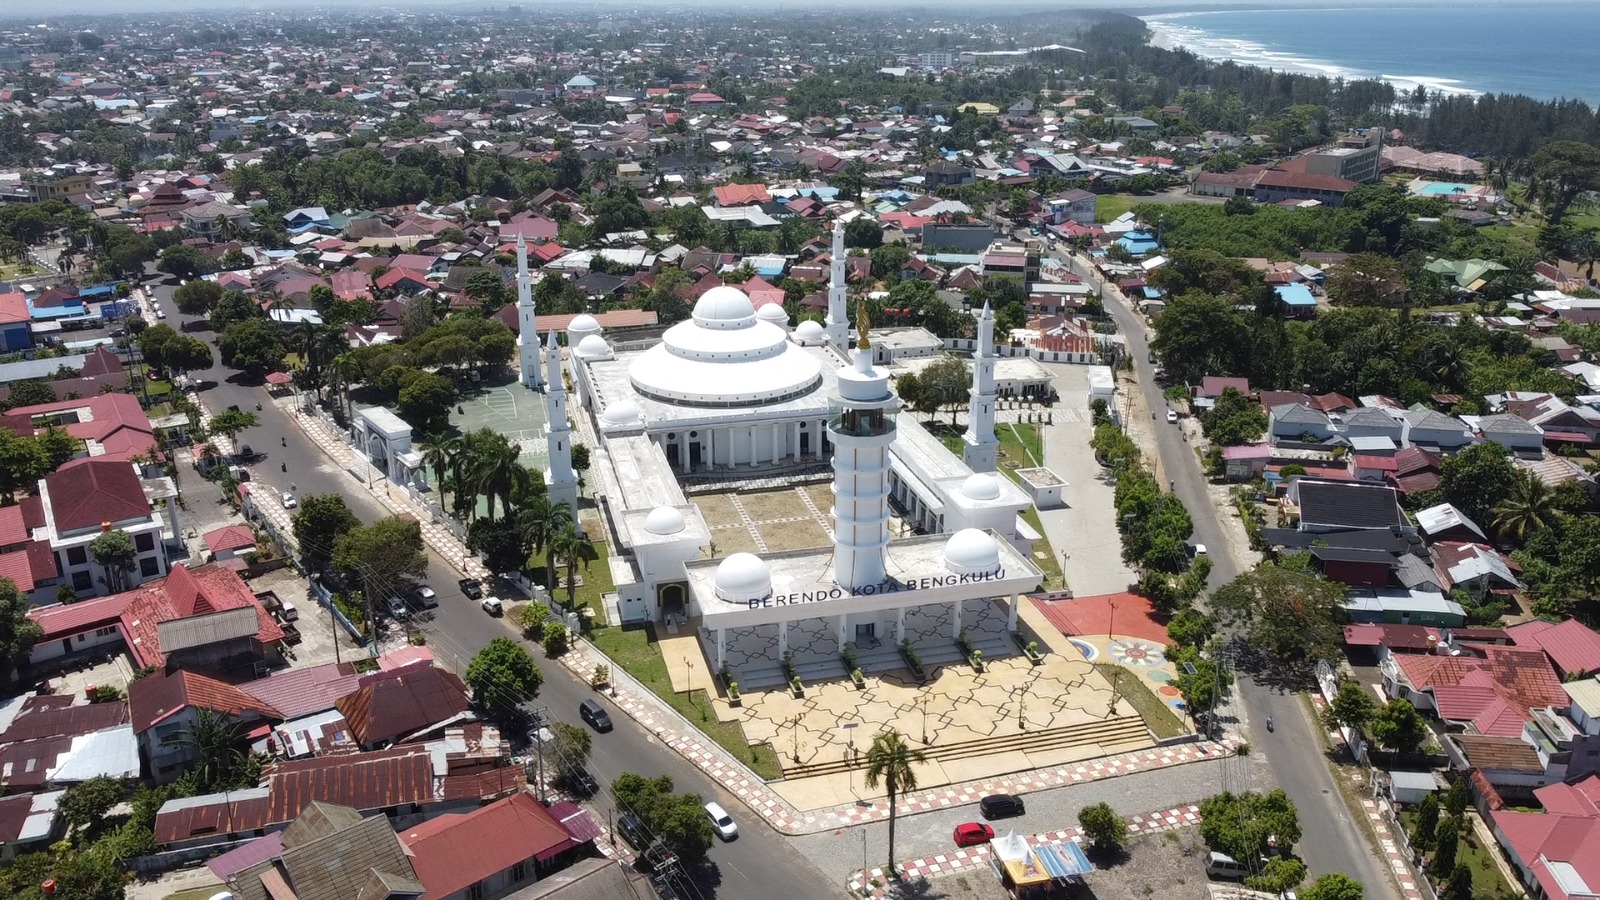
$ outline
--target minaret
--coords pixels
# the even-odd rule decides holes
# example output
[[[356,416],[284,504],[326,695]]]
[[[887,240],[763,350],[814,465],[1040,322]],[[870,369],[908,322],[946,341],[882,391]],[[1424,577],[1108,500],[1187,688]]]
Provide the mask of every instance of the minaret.
[[[853,364],[839,370],[836,390],[830,398],[828,435],[833,445],[834,543],[833,567],[836,584],[851,589],[880,584],[886,579],[885,551],[889,540],[890,446],[896,438],[895,416],[900,402],[890,389],[888,374],[873,367],[869,338],[870,324],[864,301],[859,308],[857,326],[859,336]]]
[[[973,360],[973,383],[970,393],[968,428],[964,437],[963,460],[973,472],[996,472],[998,441],[995,435],[996,390],[995,375],[994,316],[987,301],[978,318],[977,340]]]
[[[519,234],[517,244],[517,257],[518,267],[517,280],[519,323],[520,370],[522,383],[528,388],[537,390],[543,386],[539,356],[539,343],[536,316],[536,307],[533,297],[531,280],[529,274],[525,239]]]
[[[573,515],[575,522],[578,512],[577,502],[578,478],[572,466],[571,431],[568,418],[566,390],[562,373],[561,353],[555,330],[550,330],[545,351],[547,390],[546,394],[548,467],[545,473],[547,496],[551,502],[565,504]]]
[[[849,323],[847,313],[845,227],[843,221],[836,221],[834,225],[827,312],[825,326],[829,342],[848,358]]]

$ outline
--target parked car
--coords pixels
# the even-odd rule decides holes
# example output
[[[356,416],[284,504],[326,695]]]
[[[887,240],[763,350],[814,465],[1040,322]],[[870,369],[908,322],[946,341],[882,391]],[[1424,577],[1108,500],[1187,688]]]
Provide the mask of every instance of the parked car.
[[[480,600],[483,596],[483,591],[481,583],[477,579],[468,579],[458,580],[458,586],[464,595],[470,599],[475,600]]]
[[[590,699],[581,702],[579,708],[580,718],[598,732],[604,733],[612,730],[614,726],[611,719],[606,711],[597,701]]]
[[[286,491],[281,494],[281,502],[284,509],[293,509],[297,507],[297,500],[293,492]]]
[[[1025,805],[1023,800],[1020,796],[1008,794],[988,795],[980,800],[980,811],[985,819],[991,819],[1023,815],[1025,811]]]
[[[637,850],[642,850],[649,846],[648,834],[641,820],[631,813],[624,813],[617,819],[617,832],[625,841]]]
[[[585,769],[580,767],[573,770],[561,773],[558,779],[562,786],[573,793],[583,797],[592,797],[600,791],[600,785],[593,775]]]
[[[390,596],[386,602],[387,610],[390,616],[397,620],[403,620],[409,618],[410,611],[403,599],[397,596]]]
[[[256,454],[250,444],[245,444],[241,446],[238,456],[244,460],[253,460]]]
[[[497,597],[490,596],[485,598],[481,601],[481,605],[484,611],[494,616],[499,616],[503,614],[503,605],[501,600]]]
[[[738,833],[737,825],[726,811],[717,803],[713,801],[706,804],[704,809],[718,836],[725,841],[731,840],[737,837]]]
[[[1179,417],[1176,411],[1169,409],[1166,414],[1167,423],[1176,423],[1179,421]]]
[[[424,584],[413,587],[412,597],[417,607],[424,609],[430,609],[438,606],[438,598],[436,592],[429,586]]]
[[[1207,555],[1207,546],[1201,543],[1194,544],[1194,555],[1197,557]]]
[[[985,823],[975,822],[967,822],[955,827],[953,835],[954,841],[957,847],[968,847],[986,844],[993,840],[995,833],[994,829]]]

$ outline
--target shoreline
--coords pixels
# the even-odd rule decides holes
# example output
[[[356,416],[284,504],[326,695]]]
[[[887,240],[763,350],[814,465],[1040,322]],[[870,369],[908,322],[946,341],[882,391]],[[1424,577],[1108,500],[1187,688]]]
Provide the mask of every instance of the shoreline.
[[[1365,72],[1328,61],[1276,52],[1253,40],[1209,35],[1203,28],[1173,24],[1172,20],[1181,20],[1199,16],[1206,12],[1224,12],[1233,10],[1175,10],[1138,16],[1150,32],[1149,45],[1164,50],[1185,50],[1211,62],[1227,62],[1295,74],[1352,80],[1386,81],[1400,91],[1414,91],[1419,85],[1429,91],[1449,95],[1481,96],[1491,92],[1469,86],[1456,79],[1433,76]],[[1317,11],[1336,7],[1308,6],[1297,8]]]

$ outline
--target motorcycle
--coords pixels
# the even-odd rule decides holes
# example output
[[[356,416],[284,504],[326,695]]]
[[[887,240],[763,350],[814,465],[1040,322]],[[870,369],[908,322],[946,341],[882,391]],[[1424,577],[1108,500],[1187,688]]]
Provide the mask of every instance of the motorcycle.
[[[1266,720],[1266,727],[1269,732],[1274,732],[1274,725],[1273,718],[1269,716]]]
[[[259,402],[255,404],[255,409],[256,411],[260,411],[262,410],[262,406]]]

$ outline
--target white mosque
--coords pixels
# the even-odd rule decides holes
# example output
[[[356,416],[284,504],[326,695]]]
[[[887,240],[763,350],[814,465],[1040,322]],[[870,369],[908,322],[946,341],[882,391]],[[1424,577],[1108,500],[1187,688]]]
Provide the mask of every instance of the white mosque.
[[[610,346],[592,317],[579,315],[568,328],[570,374],[578,415],[589,416],[600,442],[591,463],[597,501],[616,542],[610,561],[622,621],[697,621],[707,655],[718,669],[729,668],[748,689],[779,670],[780,660],[833,659],[851,643],[867,671],[900,666],[896,646],[907,640],[932,664],[962,636],[990,656],[1015,650],[1005,632],[1015,630],[1019,595],[1040,585],[1042,574],[1029,558],[1032,536],[1019,518],[1030,498],[996,470],[993,314],[980,314],[969,432],[960,458],[909,416],[902,418],[887,372],[874,364],[864,309],[854,347],[846,307],[842,224],[835,227],[827,325],[806,321],[791,330],[781,304],[755,308],[743,292],[724,285],[701,296],[689,320],[673,325],[654,346]],[[727,481],[819,469],[832,463],[831,547],[710,559],[711,530],[679,479]],[[553,332],[543,349],[552,496],[576,504],[565,385]],[[539,388],[539,336],[520,241],[518,284],[524,385]],[[892,506],[903,522],[922,535],[902,538],[891,536]]]

